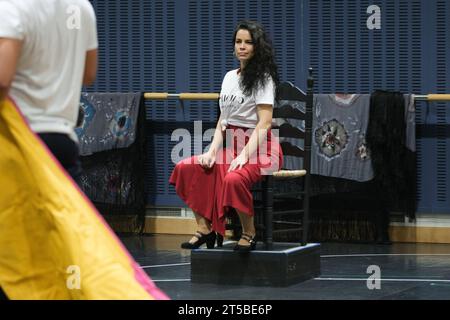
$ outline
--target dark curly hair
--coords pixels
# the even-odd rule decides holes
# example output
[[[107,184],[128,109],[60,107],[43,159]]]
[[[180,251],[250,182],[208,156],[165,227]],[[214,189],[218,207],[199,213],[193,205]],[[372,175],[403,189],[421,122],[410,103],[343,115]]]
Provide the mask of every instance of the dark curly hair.
[[[262,25],[256,22],[248,20],[245,20],[238,23],[235,29],[233,40],[233,49],[235,44],[237,31],[244,29],[244,30],[248,30],[251,36],[254,48],[254,54],[246,65],[244,70],[241,70],[241,85],[244,93],[249,95],[256,91],[258,87],[266,85],[267,77],[270,74],[275,86],[275,99],[278,99],[279,78],[277,65],[275,64],[274,51],[271,43],[267,36],[265,31]]]

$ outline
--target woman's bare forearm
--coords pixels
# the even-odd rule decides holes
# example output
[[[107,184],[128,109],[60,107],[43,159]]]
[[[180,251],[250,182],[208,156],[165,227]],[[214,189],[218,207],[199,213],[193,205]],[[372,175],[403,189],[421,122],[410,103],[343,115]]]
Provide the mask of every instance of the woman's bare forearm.
[[[246,158],[249,159],[266,140],[267,138],[267,133],[268,131],[271,127],[271,122],[264,121],[260,121],[255,128],[252,133],[250,137],[248,142],[242,152],[245,152]]]
[[[219,119],[217,123],[214,135],[213,140],[209,149],[209,153],[210,152],[214,155],[216,154],[220,147],[221,148],[223,144],[223,135],[221,125],[221,117],[219,117]]]

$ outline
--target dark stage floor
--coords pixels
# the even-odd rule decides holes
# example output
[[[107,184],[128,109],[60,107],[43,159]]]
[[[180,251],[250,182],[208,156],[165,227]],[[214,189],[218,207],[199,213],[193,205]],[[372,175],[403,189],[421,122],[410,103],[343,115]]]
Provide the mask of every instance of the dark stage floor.
[[[338,243],[321,243],[321,276],[307,281],[286,287],[257,287],[234,285],[219,285],[190,283],[190,251],[178,248],[180,243],[189,239],[189,236],[160,235],[139,236],[121,236],[122,241],[136,260],[158,286],[173,300],[304,300],[352,300],[356,299],[369,300],[450,300],[450,244],[403,244],[381,245]],[[376,272],[379,266],[381,282],[376,282]],[[373,269],[368,271],[370,265]]]

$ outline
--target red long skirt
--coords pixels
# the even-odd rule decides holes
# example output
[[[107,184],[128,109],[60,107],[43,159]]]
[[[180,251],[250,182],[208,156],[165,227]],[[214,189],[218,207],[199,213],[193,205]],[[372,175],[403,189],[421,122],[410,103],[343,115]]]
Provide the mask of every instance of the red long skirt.
[[[282,165],[282,152],[278,141],[269,129],[266,142],[261,144],[254,156],[240,169],[229,172],[230,163],[241,151],[247,142],[253,129],[228,126],[226,131],[232,146],[217,151],[216,162],[212,168],[206,169],[199,164],[196,156],[184,159],[176,165],[169,180],[170,184],[174,185],[177,193],[184,202],[196,213],[210,221],[213,230],[223,235],[225,234],[226,215],[232,207],[250,216],[254,216],[253,199],[251,191],[252,185],[262,179],[263,175],[279,170]]]

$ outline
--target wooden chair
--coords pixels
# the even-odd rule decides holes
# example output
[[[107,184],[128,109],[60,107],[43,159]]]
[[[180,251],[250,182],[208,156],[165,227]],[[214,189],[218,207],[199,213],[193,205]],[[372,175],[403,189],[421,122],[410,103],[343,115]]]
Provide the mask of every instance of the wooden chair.
[[[311,131],[312,125],[313,85],[312,69],[310,67],[307,83],[307,95],[288,81],[280,84],[279,103],[275,107],[273,113],[273,131],[278,130],[280,142],[283,151],[284,161],[282,169],[271,176],[266,176],[261,183],[262,199],[262,211],[263,218],[256,222],[256,228],[263,231],[263,240],[268,251],[273,247],[273,234],[283,234],[294,233],[294,238],[303,245],[306,245],[308,238],[309,212],[310,161],[312,135]],[[258,206],[255,200],[255,210]]]

